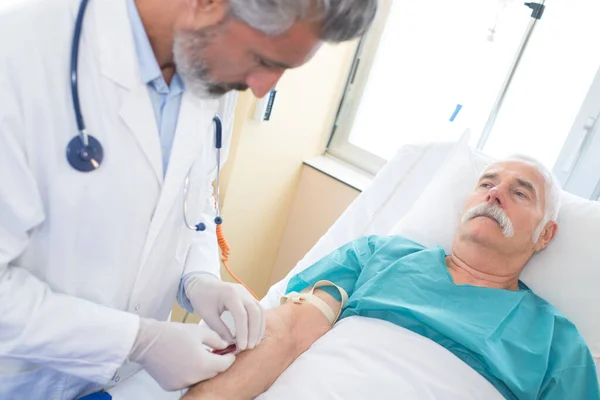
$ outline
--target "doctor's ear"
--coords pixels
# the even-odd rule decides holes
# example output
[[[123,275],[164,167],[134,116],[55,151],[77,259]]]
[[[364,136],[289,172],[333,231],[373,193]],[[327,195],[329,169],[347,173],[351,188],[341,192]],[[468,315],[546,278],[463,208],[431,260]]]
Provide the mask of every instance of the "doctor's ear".
[[[227,16],[229,12],[229,4],[228,0],[186,0],[193,17],[193,29],[197,29],[197,30],[214,26],[222,22]]]

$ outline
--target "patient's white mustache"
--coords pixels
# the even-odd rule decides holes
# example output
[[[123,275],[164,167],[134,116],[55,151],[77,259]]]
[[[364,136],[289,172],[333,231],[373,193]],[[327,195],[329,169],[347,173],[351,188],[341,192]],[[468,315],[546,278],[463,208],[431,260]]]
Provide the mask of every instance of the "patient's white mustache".
[[[481,216],[486,216],[492,218],[498,223],[502,230],[503,235],[508,238],[514,236],[514,230],[512,222],[501,208],[493,204],[487,203],[483,203],[469,209],[463,214],[462,221],[463,224],[474,218]]]

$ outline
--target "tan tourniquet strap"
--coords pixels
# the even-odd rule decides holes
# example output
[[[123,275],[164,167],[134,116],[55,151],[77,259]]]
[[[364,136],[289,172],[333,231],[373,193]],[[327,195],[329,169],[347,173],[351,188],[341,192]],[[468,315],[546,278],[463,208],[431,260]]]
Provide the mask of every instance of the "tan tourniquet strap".
[[[323,313],[332,326],[336,322],[348,298],[346,291],[342,288],[329,281],[323,280],[316,283],[308,293],[302,293],[292,292],[281,298],[280,304],[284,304],[288,302],[301,303],[306,302],[315,306]],[[324,300],[313,294],[314,290],[320,287],[326,287],[328,286],[335,287],[339,292],[342,300],[341,303],[340,308],[336,316],[330,306]]]

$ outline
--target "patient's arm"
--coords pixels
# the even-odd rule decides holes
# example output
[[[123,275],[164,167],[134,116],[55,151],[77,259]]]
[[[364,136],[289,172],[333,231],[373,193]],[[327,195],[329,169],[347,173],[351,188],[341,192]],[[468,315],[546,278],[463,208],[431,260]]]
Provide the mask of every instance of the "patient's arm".
[[[268,311],[265,337],[259,346],[254,349],[239,354],[231,368],[213,379],[201,383],[192,388],[184,398],[186,400],[205,400],[226,399],[230,400],[253,399],[267,390],[272,384],[296,358],[309,348],[314,342],[331,328],[329,321],[318,308],[308,303],[287,303],[274,309]],[[336,315],[340,307],[340,303],[324,291],[315,290],[314,294],[326,301]]]

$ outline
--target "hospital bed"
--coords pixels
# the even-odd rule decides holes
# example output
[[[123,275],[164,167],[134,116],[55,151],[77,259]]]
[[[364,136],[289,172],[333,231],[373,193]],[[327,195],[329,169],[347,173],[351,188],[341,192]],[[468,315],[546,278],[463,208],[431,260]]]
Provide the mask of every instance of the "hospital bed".
[[[410,398],[415,399],[502,399],[493,386],[448,351],[429,340],[388,322],[358,317],[351,317],[341,321],[292,364],[269,390],[257,399],[264,400],[285,399],[363,399],[376,393],[378,399]],[[402,147],[375,179],[370,187],[363,192],[318,242],[283,280],[272,286],[262,302],[268,308],[276,307],[285,291],[289,278],[345,243],[362,236],[400,234],[426,245],[441,245],[448,250],[460,209],[480,172],[492,159],[469,148],[467,136],[455,143],[432,143]],[[600,356],[600,323],[595,306],[600,303],[600,247],[596,243],[600,235],[600,204],[563,193],[563,205],[559,219],[559,232],[554,243],[532,260],[521,277],[536,293],[552,303],[577,325],[595,357]],[[151,378],[142,372],[112,390],[113,398],[120,400],[147,399],[166,400],[179,398],[179,394],[164,393]]]

